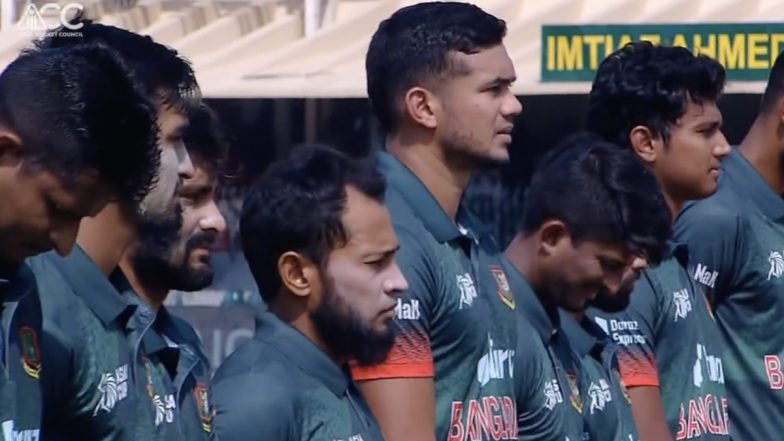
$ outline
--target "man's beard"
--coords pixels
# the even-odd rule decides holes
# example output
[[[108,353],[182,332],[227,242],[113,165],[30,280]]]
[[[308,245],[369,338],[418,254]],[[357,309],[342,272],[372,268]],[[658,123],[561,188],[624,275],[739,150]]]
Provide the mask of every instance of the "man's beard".
[[[395,330],[390,321],[386,332],[380,333],[373,329],[371,325],[364,323],[355,310],[336,293],[327,287],[324,292],[321,305],[310,315],[319,334],[331,351],[340,356],[351,358],[361,365],[371,365],[379,363],[385,360],[395,340]]]
[[[189,292],[204,289],[212,283],[214,274],[213,270],[209,264],[202,269],[191,269],[189,257],[195,247],[212,245],[217,236],[211,232],[200,232],[190,237],[185,243],[182,257],[182,261],[176,262],[174,260],[179,243],[179,239],[182,222],[181,210],[178,210],[175,219],[149,219],[140,220],[137,224],[138,247],[133,257],[133,263],[138,276],[143,283],[168,290],[177,290]]]

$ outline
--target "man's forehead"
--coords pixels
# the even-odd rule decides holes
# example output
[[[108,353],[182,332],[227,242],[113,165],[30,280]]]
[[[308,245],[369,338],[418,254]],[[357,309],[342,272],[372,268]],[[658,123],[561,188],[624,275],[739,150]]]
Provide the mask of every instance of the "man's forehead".
[[[722,115],[715,101],[695,101],[690,98],[687,101],[687,107],[685,112],[679,119],[680,122],[684,124],[698,124],[704,122],[722,122]]]
[[[512,62],[504,45],[500,44],[490,47],[481,49],[476,52],[469,54],[457,51],[450,52],[450,57],[458,73],[486,76],[490,79],[497,77],[510,80],[514,79],[515,75],[515,70]]]

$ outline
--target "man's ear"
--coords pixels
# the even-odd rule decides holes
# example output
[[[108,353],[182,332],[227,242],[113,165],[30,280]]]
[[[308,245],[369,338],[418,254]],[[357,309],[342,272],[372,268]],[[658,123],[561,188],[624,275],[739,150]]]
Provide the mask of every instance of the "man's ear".
[[[278,261],[278,270],[282,283],[283,287],[295,295],[304,298],[312,294],[314,290],[314,283],[318,284],[319,274],[318,267],[307,257],[297,252],[290,251],[281,255]]]
[[[648,165],[653,164],[657,158],[657,149],[663,141],[661,137],[656,137],[648,127],[640,125],[636,126],[630,131],[629,138],[633,151],[638,158]]]
[[[417,124],[429,129],[435,129],[437,126],[437,113],[441,106],[440,102],[436,96],[430,91],[422,87],[413,87],[406,92],[404,99],[404,108],[409,117]]]
[[[544,256],[550,256],[554,254],[558,248],[571,243],[570,235],[566,225],[561,220],[549,220],[540,226],[539,231],[539,246],[538,252]]]
[[[23,145],[21,138],[15,133],[0,126],[0,166],[17,166],[22,159]]]

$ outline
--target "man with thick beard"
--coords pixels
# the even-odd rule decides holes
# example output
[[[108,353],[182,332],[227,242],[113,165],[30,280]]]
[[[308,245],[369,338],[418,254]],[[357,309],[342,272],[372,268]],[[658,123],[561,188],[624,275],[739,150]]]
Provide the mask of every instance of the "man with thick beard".
[[[212,388],[214,407],[214,439],[224,441],[383,440],[379,427],[348,373],[347,366],[349,359],[362,365],[383,361],[396,338],[392,324],[399,295],[409,287],[395,260],[398,243],[389,213],[384,204],[385,183],[383,177],[369,164],[361,163],[327,147],[306,146],[292,152],[290,157],[275,164],[250,190],[246,197],[240,221],[240,230],[245,256],[269,310],[258,317],[255,337],[228,358],[216,374]]]
[[[199,104],[188,111],[189,124],[184,133],[184,140],[194,167],[194,175],[185,179],[177,194],[182,210],[177,219],[139,224],[137,242],[126,253],[120,264],[124,278],[121,287],[124,297],[156,318],[141,336],[142,348],[152,367],[162,372],[160,377],[167,396],[176,397],[177,421],[184,439],[194,441],[208,438],[211,431],[211,420],[207,387],[210,373],[209,362],[193,329],[186,321],[169,314],[163,304],[170,290],[195,291],[206,288],[212,283],[213,270],[210,264],[210,248],[217,238],[226,229],[226,221],[214,201],[220,165],[225,149],[215,116],[205,104]]]

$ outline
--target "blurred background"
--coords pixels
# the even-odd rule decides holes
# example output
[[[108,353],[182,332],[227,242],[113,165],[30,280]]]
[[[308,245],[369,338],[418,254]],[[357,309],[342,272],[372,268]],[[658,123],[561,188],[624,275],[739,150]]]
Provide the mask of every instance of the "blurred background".
[[[167,301],[171,310],[191,321],[200,333],[214,367],[252,333],[254,309],[262,307],[256,288],[242,257],[237,238],[237,227],[244,189],[276,156],[301,142],[327,142],[355,155],[366,155],[383,148],[383,137],[370,113],[365,91],[364,57],[371,36],[380,22],[400,7],[417,2],[398,0],[131,0],[32,1],[0,0],[0,71],[32,40],[54,29],[80,10],[89,18],[151,36],[155,40],[174,48],[193,63],[205,99],[217,112],[230,143],[234,177],[221,186],[220,205],[230,227],[212,255],[217,276],[211,289],[197,293],[173,293]],[[509,31],[505,43],[519,75],[513,89],[525,108],[516,123],[510,163],[502,168],[478,173],[466,196],[466,203],[493,227],[499,244],[504,247],[513,235],[524,201],[524,190],[537,160],[558,141],[581,128],[593,74],[600,60],[629,40],[642,39],[681,45],[718,59],[729,71],[728,91],[721,103],[728,141],[738,143],[753,120],[770,66],[784,47],[784,0],[476,0],[475,4],[507,21]]]

